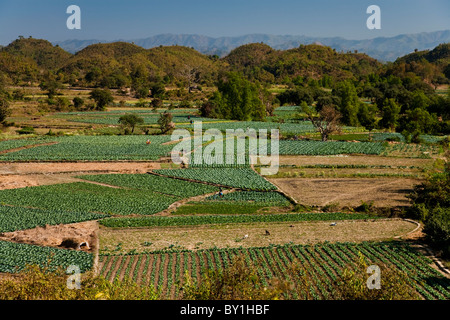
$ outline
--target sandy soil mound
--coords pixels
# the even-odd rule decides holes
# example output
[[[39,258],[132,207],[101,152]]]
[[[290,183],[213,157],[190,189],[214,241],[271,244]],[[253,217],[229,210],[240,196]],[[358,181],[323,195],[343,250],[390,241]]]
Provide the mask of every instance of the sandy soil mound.
[[[96,249],[98,237],[98,223],[95,221],[88,221],[86,222],[70,224],[39,227],[33,229],[4,233],[0,233],[0,240],[46,246],[64,248],[69,248],[92,252]]]

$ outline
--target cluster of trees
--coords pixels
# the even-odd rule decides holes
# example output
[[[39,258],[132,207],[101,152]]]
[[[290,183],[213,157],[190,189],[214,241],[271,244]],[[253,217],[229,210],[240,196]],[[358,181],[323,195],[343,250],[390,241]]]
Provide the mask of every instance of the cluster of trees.
[[[7,117],[11,114],[11,110],[9,106],[8,97],[9,99],[9,93],[6,91],[5,86],[5,79],[0,75],[0,125],[3,125],[5,122]]]
[[[428,180],[414,187],[414,191],[409,197],[412,201],[412,205],[409,211],[413,218],[420,220],[425,224],[423,230],[426,235],[426,239],[435,247],[441,250],[446,257],[450,257],[450,164],[446,164],[445,172],[432,175]]]
[[[217,84],[218,89],[209,100],[200,107],[200,114],[205,117],[210,117],[234,120],[247,121],[259,121],[264,120],[267,113],[272,107],[270,94],[258,83],[253,83],[246,79],[241,73],[230,72],[220,78]]]
[[[402,78],[391,75],[383,75],[371,74],[358,82],[349,80],[341,81],[334,84],[331,91],[314,85],[299,85],[276,96],[280,104],[307,105],[315,105],[316,116],[325,106],[332,107],[340,114],[340,120],[342,124],[350,126],[362,126],[370,131],[376,128],[394,130],[403,134],[409,141],[418,142],[419,134],[448,134],[450,130],[450,93],[446,96],[437,95],[434,89],[420,79],[409,77]],[[311,110],[302,109],[307,115],[310,120],[312,119]],[[331,109],[327,108],[328,114]]]

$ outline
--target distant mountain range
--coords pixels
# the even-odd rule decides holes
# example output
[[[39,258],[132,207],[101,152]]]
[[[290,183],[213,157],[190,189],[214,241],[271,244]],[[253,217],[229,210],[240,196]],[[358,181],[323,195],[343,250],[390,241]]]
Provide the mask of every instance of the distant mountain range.
[[[226,55],[235,48],[245,44],[262,42],[277,50],[285,50],[297,47],[301,44],[306,44],[319,43],[333,48],[339,51],[357,51],[368,55],[381,61],[394,61],[399,57],[412,52],[416,49],[420,50],[434,49],[438,44],[450,42],[450,30],[412,34],[405,34],[392,37],[378,37],[373,39],[361,40],[349,40],[339,37],[315,37],[287,35],[252,34],[233,37],[221,37],[215,38],[201,35],[177,34],[162,34],[142,39],[120,40],[113,41],[91,40],[70,40],[53,42],[54,45],[58,45],[63,49],[71,53],[75,53],[92,44],[99,43],[107,43],[119,41],[132,42],[137,45],[147,49],[160,46],[180,45],[181,46],[191,47],[204,54],[215,55],[222,57]]]

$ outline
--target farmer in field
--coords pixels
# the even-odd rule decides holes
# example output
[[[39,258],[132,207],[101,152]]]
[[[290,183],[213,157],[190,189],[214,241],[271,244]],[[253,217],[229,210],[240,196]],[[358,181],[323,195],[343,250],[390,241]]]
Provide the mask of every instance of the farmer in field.
[[[151,144],[151,142],[149,138],[146,142],[147,145]]]
[[[219,197],[222,198],[223,198],[223,191],[221,187],[219,190]]]

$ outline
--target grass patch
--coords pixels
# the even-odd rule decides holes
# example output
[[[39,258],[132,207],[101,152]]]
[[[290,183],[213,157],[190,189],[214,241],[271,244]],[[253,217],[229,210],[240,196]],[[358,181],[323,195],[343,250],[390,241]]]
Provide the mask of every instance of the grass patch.
[[[236,203],[200,203],[191,203],[180,207],[173,213],[176,215],[214,214],[254,214],[258,213],[258,210],[266,207],[263,205],[254,204]]]

